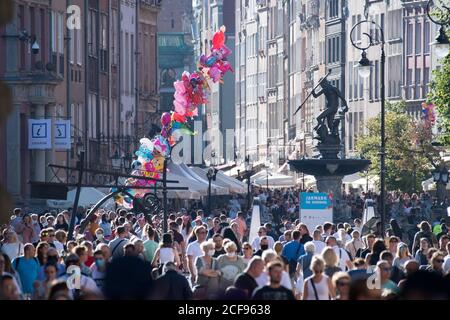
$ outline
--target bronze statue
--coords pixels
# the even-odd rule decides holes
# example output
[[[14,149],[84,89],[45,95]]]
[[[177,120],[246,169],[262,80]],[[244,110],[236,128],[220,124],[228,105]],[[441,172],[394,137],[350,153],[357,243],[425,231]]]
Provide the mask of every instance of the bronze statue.
[[[335,116],[338,111],[339,105],[339,99],[343,100],[344,107],[339,111],[343,113],[348,112],[348,107],[347,103],[345,99],[341,93],[336,87],[332,86],[328,80],[324,79],[319,85],[323,88],[317,93],[313,90],[312,94],[315,99],[324,94],[326,98],[326,108],[317,118],[318,123],[314,129],[318,133],[319,137],[323,137],[324,130],[319,130],[325,123],[326,119],[327,129],[328,133],[332,135],[338,133],[336,126],[339,127],[339,120],[335,122]]]

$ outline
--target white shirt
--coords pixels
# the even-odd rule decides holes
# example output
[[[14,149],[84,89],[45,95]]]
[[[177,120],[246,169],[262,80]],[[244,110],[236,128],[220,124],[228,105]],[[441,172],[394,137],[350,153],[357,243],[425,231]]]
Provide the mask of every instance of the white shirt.
[[[344,238],[342,239],[339,231],[332,235],[339,241],[341,241],[344,246],[348,241],[352,240],[351,236],[349,235],[350,234],[344,233]]]
[[[296,294],[300,294],[303,295],[303,290],[304,280],[303,273],[301,272],[295,284]]]
[[[342,271],[346,271],[347,264],[345,263],[348,261],[350,261],[350,258],[348,254],[345,249],[341,248],[337,247],[339,246],[334,246],[333,248],[336,254],[338,259],[339,259],[339,263],[338,267],[340,267]]]
[[[56,240],[55,239],[53,243],[55,246],[56,250],[57,250],[59,255],[63,254],[61,253],[64,252],[64,245],[60,242]]]
[[[1,251],[9,257],[11,261],[20,256],[24,255],[24,246],[21,242],[18,242],[14,243],[4,243],[1,247]]]
[[[87,292],[90,292],[98,294],[100,293],[100,291],[94,280],[90,277],[84,276],[86,275],[81,274],[80,281],[80,289]],[[64,280],[67,281],[68,277],[68,275],[66,274],[59,278]],[[72,293],[72,295],[74,291],[73,289]]]
[[[445,257],[444,262],[443,268],[445,274],[446,273],[450,270],[450,254],[449,254]]]
[[[186,254],[187,256],[191,256],[193,257],[193,261],[195,261],[196,258],[203,255],[203,253],[200,246],[200,243],[196,240],[188,245],[187,248]]]
[[[254,251],[258,251],[260,249],[260,245],[261,237],[256,237],[253,241],[252,243],[252,247]],[[269,249],[273,249],[274,244],[275,242],[273,238],[273,237],[267,235],[266,238],[267,236],[268,241]]]
[[[314,243],[315,247],[315,254],[321,254],[321,253],[326,246],[325,242],[318,240],[313,240],[312,243]]]
[[[355,226],[353,228],[354,231],[358,231],[360,236],[362,237],[362,226],[359,227]]]
[[[328,278],[325,274],[324,276],[323,274],[322,279],[319,283],[314,283],[317,293],[317,299],[316,297],[314,289],[311,282],[313,281],[312,276],[306,279],[308,288],[308,295],[305,300],[330,300],[329,295]]]
[[[262,287],[268,285],[270,282],[270,278],[268,274],[268,271],[263,271],[259,277],[255,279],[258,285],[258,287]],[[287,272],[283,270],[282,275],[281,282],[280,284],[286,288],[290,290],[292,290],[292,285],[289,274]]]

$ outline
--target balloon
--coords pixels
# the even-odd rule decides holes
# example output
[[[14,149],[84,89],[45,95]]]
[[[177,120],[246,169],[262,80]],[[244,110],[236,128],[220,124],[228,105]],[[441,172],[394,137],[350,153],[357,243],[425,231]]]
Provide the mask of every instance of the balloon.
[[[212,79],[215,83],[219,81],[222,75],[221,72],[217,66],[213,66],[215,67],[210,68],[209,74]]]
[[[206,61],[206,66],[211,67],[214,65],[215,62],[216,64],[217,58],[216,56],[210,56]]]
[[[164,112],[161,117],[161,124],[164,126],[168,126],[170,124],[171,118],[171,117],[170,113],[166,112]]]
[[[142,163],[140,161],[136,160],[135,159],[132,163],[131,167],[133,170],[137,170],[141,169],[142,165]]]
[[[177,113],[181,115],[185,115],[186,114],[186,110],[185,106],[178,101],[176,100],[174,100],[174,108]]]
[[[186,117],[176,112],[172,112],[172,121],[174,121],[184,123],[187,121]]]
[[[212,48],[214,49],[218,49],[222,47],[224,45],[225,41],[225,36],[224,31],[225,33],[225,29],[223,26],[223,28],[221,27],[220,31],[216,32],[213,37],[212,42]]]
[[[159,157],[155,157],[152,162],[154,167],[157,172],[161,172],[163,170],[164,166],[164,157],[160,156]]]
[[[183,81],[178,81],[174,82],[174,87],[176,91],[182,94],[186,92],[186,89]]]

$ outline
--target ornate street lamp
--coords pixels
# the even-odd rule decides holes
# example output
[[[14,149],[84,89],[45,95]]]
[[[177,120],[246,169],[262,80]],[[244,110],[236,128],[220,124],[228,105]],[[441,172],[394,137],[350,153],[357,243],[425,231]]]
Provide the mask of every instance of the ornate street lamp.
[[[351,30],[350,35],[350,41],[354,47],[362,51],[361,58],[358,65],[357,64],[358,72],[362,78],[366,78],[370,76],[371,68],[372,64],[367,57],[366,50],[373,46],[380,44],[381,46],[380,66],[381,68],[380,72],[381,78],[380,90],[381,104],[381,133],[380,150],[379,154],[380,158],[380,202],[381,228],[384,236],[385,226],[385,169],[385,158],[386,154],[385,149],[385,62],[386,58],[385,53],[385,43],[384,32],[381,26],[379,26],[376,22],[366,19],[355,24]],[[368,44],[365,46],[354,41],[353,35],[358,26],[364,24],[369,24],[369,25],[379,31],[381,39],[377,41],[379,39],[374,39],[372,35],[366,32],[362,34],[368,38]]]
[[[443,18],[439,19],[433,18],[430,12],[431,6],[435,6],[435,1],[429,0],[427,4],[427,15],[430,20],[435,24],[440,25],[439,33],[435,39],[435,40],[431,45],[435,47],[435,52],[438,58],[443,58],[447,56],[449,52],[450,46],[450,41],[446,33],[446,26],[450,25],[450,6],[441,5],[440,12],[444,9],[448,11],[448,13],[443,13],[441,17],[446,17],[445,21]]]

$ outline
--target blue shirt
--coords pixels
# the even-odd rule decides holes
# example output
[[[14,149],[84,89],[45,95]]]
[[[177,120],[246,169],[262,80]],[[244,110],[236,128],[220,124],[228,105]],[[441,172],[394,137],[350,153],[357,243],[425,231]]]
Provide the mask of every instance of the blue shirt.
[[[57,266],[57,277],[59,277],[63,275],[66,271],[66,269],[64,265],[60,263],[57,263],[56,268]],[[42,281],[44,281],[46,277],[45,272],[45,266],[41,266],[39,271],[38,273],[37,280]],[[22,263],[22,262],[23,261],[19,262]],[[19,266],[20,268],[20,263]]]
[[[282,251],[282,255],[289,261],[294,260],[292,261],[297,261],[299,257],[305,254],[304,246],[299,241],[295,240],[292,240],[287,243],[284,246]]]
[[[310,265],[314,254],[310,252],[308,252],[305,254],[300,256],[298,260],[298,264],[299,262],[302,266],[302,270],[304,279],[305,279],[313,275],[312,271],[310,269]]]
[[[38,274],[40,267],[39,263],[35,257],[28,259],[22,256],[17,258],[12,261],[12,265],[17,273],[19,274],[22,286],[23,293],[28,294],[33,294],[34,292],[33,284],[37,279]]]

